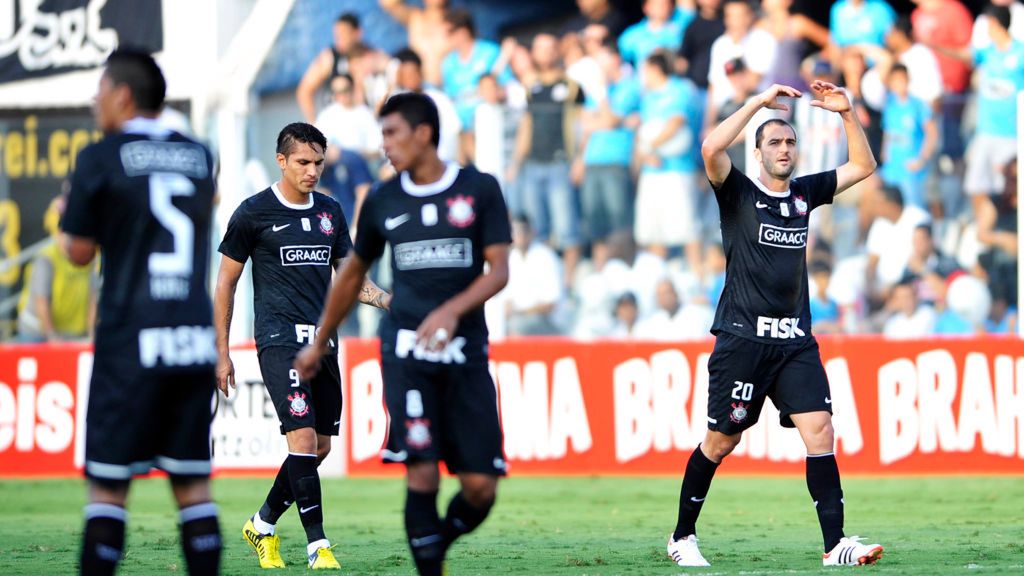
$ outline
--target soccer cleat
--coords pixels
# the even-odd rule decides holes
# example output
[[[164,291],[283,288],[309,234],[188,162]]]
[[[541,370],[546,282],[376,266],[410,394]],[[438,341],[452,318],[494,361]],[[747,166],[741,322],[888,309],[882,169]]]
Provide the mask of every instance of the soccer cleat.
[[[875,564],[883,555],[883,546],[876,544],[864,544],[860,543],[861,538],[856,536],[842,538],[838,544],[829,552],[823,555],[823,566],[849,566]]]
[[[265,569],[278,568],[285,568],[285,564],[280,554],[280,539],[278,535],[263,534],[256,530],[251,518],[244,525],[242,532],[244,540],[250,544],[256,552],[258,556],[260,567]]]
[[[320,569],[331,570],[340,570],[341,568],[330,547],[323,547],[318,549],[312,554],[308,556],[309,568],[316,570]]]
[[[685,567],[705,567],[710,566],[709,562],[703,557],[697,545],[697,539],[694,535],[690,535],[679,541],[674,540],[673,534],[670,533],[667,548],[668,555],[678,566]]]

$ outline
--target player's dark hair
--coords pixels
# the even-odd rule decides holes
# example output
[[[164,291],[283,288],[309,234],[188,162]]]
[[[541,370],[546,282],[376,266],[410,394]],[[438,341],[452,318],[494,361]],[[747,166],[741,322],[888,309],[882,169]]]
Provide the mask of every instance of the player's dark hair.
[[[673,66],[672,59],[667,50],[661,49],[657,49],[645,58],[645,62],[661,71],[663,75],[670,76],[673,71]]]
[[[422,60],[416,51],[408,47],[406,47],[398,51],[393,57],[401,64],[409,63],[414,64],[418,68],[422,68]]]
[[[900,207],[904,206],[904,202],[901,190],[897,186],[885,185],[880,189],[884,201],[899,205]]]
[[[356,14],[347,12],[342,14],[336,19],[335,24],[339,24],[344,23],[350,25],[352,28],[357,30],[360,29],[360,22],[359,18]]]
[[[905,15],[898,17],[891,30],[904,34],[909,39],[913,39],[913,29],[911,17]]]
[[[1011,9],[1007,6],[990,5],[983,11],[985,15],[999,23],[1004,29],[1009,30],[1011,23]]]
[[[795,128],[787,121],[777,118],[773,118],[766,121],[759,126],[755,132],[755,148],[760,148],[764,137],[764,132],[767,127],[774,125],[788,126],[791,129],[796,133]]]
[[[124,47],[118,49],[111,53],[106,62],[105,74],[115,86],[124,85],[129,88],[135,105],[139,111],[149,113],[158,113],[163,106],[166,94],[166,81],[158,65],[150,55],[140,50]]]
[[[320,130],[310,124],[302,122],[297,122],[286,125],[280,132],[277,139],[277,143],[276,152],[288,157],[293,150],[296,144],[302,143],[310,145],[316,144],[320,146],[323,152],[326,152],[327,146],[327,142],[325,137]]]
[[[431,130],[431,141],[435,149],[439,144],[439,117],[437,107],[428,95],[417,93],[408,92],[391,96],[381,108],[379,115],[381,119],[389,115],[397,113],[414,129],[420,125],[427,125]]]
[[[476,38],[476,26],[472,14],[468,11],[464,9],[450,9],[445,14],[444,19],[452,31],[462,29],[466,29],[472,37]]]

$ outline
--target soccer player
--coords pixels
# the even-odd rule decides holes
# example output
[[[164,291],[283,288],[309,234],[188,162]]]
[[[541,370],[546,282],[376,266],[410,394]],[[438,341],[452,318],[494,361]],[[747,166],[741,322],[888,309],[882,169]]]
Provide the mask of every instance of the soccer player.
[[[405,526],[412,555],[420,575],[440,575],[446,551],[457,538],[472,531],[485,520],[495,500],[498,478],[506,473],[494,385],[488,370],[488,333],[484,320],[483,303],[507,285],[510,236],[509,216],[499,187],[494,177],[439,160],[437,153],[439,123],[437,110],[429,97],[415,93],[393,95],[380,110],[385,154],[400,175],[384,184],[367,199],[358,226],[354,252],[331,289],[315,342],[300,353],[294,364],[301,379],[313,375],[330,346],[327,336],[351,309],[367,268],[391,245],[395,298],[379,329],[386,405],[392,418],[383,461],[406,464],[408,489],[405,507]],[[450,473],[458,474],[462,490],[450,501],[444,520],[438,516],[439,460],[444,460]]]
[[[162,126],[156,119],[164,103],[166,83],[157,63],[145,53],[120,49],[109,56],[95,97],[94,117],[105,138],[84,148],[78,157],[63,222],[64,248],[71,262],[81,266],[93,261],[98,247],[103,249],[105,283],[101,293],[86,421],[85,471],[89,491],[80,561],[81,574],[113,575],[124,552],[126,516],[125,505],[131,478],[155,467],[167,472],[179,510],[181,543],[190,575],[212,575],[218,572],[222,547],[216,509],[209,489],[211,402],[214,392],[216,354],[210,297],[206,287],[214,190],[211,155],[204,146]]]
[[[332,267],[338,267],[351,248],[348,227],[339,203],[328,195],[313,192],[323,171],[327,143],[323,134],[312,125],[293,122],[278,134],[276,158],[282,174],[279,181],[241,203],[232,216],[219,249],[222,254],[214,301],[217,352],[217,386],[226,396],[235,385],[233,364],[229,355],[228,337],[232,315],[235,290],[246,261],[251,259],[254,290],[256,346],[263,380],[278,415],[289,452],[260,510],[243,525],[243,538],[256,550],[261,568],[284,567],[275,530],[276,522],[294,501],[307,537],[308,565],[315,569],[340,569],[324,532],[321,490],[317,467],[331,450],[331,436],[339,435],[342,404],[335,328],[321,331],[316,324],[331,280]],[[301,379],[291,365],[301,346],[313,342],[315,334],[323,335],[329,351],[322,360],[319,376]],[[390,296],[366,279],[359,300],[386,309]]]
[[[829,387],[817,344],[811,332],[806,263],[806,248],[809,214],[815,207],[831,203],[835,195],[868,177],[877,166],[845,90],[817,79],[810,87],[818,98],[811,105],[840,114],[848,141],[849,161],[833,171],[793,178],[798,156],[796,131],[784,120],[772,119],[760,125],[755,134],[755,159],[761,164],[758,178],[752,181],[732,165],[726,150],[761,108],[789,110],[780,97],[801,97],[800,90],[777,84],[758,95],[712,130],[701,147],[706,171],[720,207],[722,233],[727,264],[725,284],[712,329],[717,341],[709,361],[708,433],[689,458],[681,488],[677,526],[668,541],[668,555],[681,566],[709,566],[697,547],[695,524],[719,463],[740,443],[742,432],[755,424],[767,396],[779,410],[782,426],[797,428],[806,447],[806,480],[816,509],[824,541],[823,565],[874,564],[882,555],[882,546],[862,544],[857,537],[843,536],[843,495],[835,456]]]

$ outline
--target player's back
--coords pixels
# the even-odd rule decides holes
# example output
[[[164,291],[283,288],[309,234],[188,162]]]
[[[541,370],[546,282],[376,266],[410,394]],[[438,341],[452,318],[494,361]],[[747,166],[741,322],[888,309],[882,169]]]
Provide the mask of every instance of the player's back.
[[[139,345],[143,363],[168,365],[206,363],[207,343],[212,333],[212,306],[207,287],[214,188],[211,156],[203,145],[162,127],[153,120],[135,119],[126,123],[123,130],[83,149],[78,158],[64,223],[66,233],[94,239],[101,249],[104,279],[99,306],[96,349]]]

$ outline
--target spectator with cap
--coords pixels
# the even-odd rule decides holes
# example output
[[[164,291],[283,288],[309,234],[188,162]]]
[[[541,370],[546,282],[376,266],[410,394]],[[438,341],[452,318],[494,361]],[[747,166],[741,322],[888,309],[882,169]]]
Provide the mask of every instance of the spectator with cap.
[[[350,51],[361,42],[362,33],[358,16],[351,13],[343,13],[335,21],[332,28],[333,44],[323,49],[307,68],[296,90],[296,99],[306,122],[315,123],[316,115],[316,92],[326,83],[343,74],[350,74]],[[353,87],[354,97],[357,102],[365,102],[365,93],[357,78]]]

